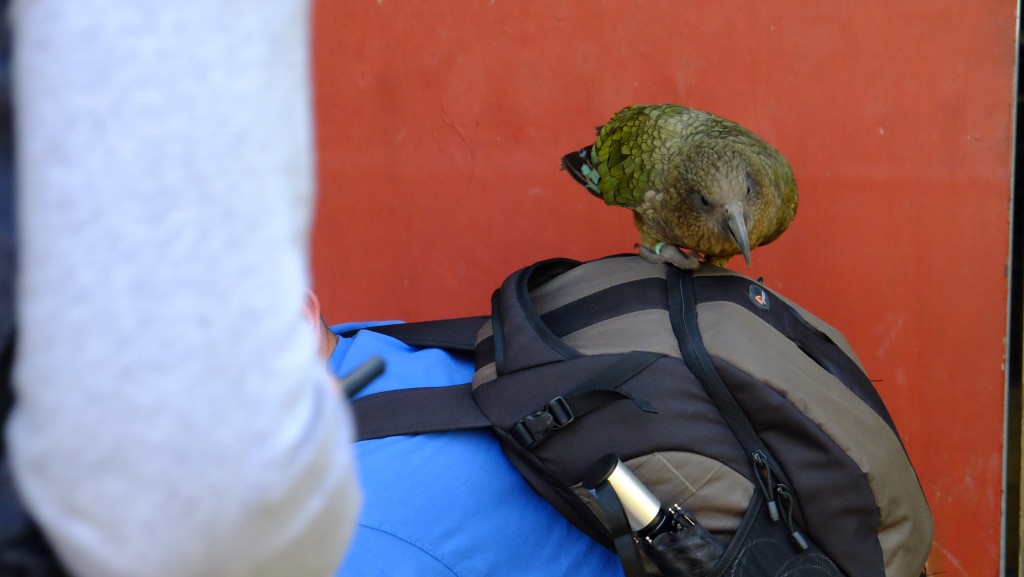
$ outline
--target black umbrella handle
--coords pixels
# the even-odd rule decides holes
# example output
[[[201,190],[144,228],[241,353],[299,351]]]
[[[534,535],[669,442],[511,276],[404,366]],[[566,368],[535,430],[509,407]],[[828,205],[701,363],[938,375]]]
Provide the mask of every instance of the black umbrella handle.
[[[644,550],[666,577],[706,577],[712,574],[725,552],[725,547],[722,542],[709,533],[705,527],[693,520],[686,510],[677,505],[670,509],[673,529],[644,540],[643,545]]]

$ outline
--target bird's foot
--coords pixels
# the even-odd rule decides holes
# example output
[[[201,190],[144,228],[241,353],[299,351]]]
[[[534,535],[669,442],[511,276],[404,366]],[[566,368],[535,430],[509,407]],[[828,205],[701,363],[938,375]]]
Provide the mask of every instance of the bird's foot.
[[[726,268],[730,257],[723,257],[719,256],[713,257],[707,257],[706,255],[705,260],[708,264],[722,268]]]
[[[699,267],[700,262],[698,258],[693,254],[686,253],[675,246],[662,243],[657,243],[652,250],[645,246],[639,245],[639,255],[649,262],[656,264],[669,263],[683,270],[693,270]]]

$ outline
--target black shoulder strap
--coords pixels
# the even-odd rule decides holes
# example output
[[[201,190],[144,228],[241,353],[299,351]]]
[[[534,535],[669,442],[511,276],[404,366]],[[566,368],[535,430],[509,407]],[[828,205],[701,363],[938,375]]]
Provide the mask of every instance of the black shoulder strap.
[[[467,383],[462,385],[394,390],[358,398],[352,402],[357,426],[357,441],[403,435],[477,429],[489,427],[492,423],[481,411],[473,397],[471,385]]]
[[[442,387],[408,388],[365,396],[352,401],[357,427],[357,440],[368,440],[393,436],[486,428],[492,424],[482,412],[473,397],[470,384]],[[431,321],[386,325],[365,329],[395,338],[410,346],[438,348],[457,353],[474,353],[477,334],[491,316],[477,316]],[[358,331],[351,331],[340,335],[348,338]]]
[[[643,577],[649,574],[643,569],[637,542],[634,539],[625,511],[615,491],[608,482],[604,482],[595,487],[598,503],[604,514],[608,524],[608,529],[612,536],[615,552],[619,556],[625,577]]]
[[[765,454],[769,453],[753,426],[714,367],[703,341],[698,325],[697,308],[693,285],[693,272],[688,270],[684,271],[670,266],[667,277],[670,318],[685,362],[690,370],[699,380],[746,452],[752,454],[759,452]]]
[[[480,329],[491,317],[483,316],[465,317],[441,320],[385,325],[363,329],[393,337],[411,346],[426,348],[430,347],[459,352],[474,352],[477,334]],[[349,337],[354,335],[358,330],[342,333],[341,337]]]

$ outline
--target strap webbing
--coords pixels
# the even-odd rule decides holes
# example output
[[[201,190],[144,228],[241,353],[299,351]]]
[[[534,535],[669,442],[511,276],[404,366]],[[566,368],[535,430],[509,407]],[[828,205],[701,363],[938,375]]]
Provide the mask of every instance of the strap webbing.
[[[486,428],[491,425],[490,420],[483,414],[473,398],[471,385],[467,384],[443,387],[415,388],[390,391],[361,397],[352,402],[357,426],[357,440],[369,440],[394,436]]]
[[[363,329],[393,337],[411,346],[423,348],[439,348],[451,351],[474,352],[477,334],[486,321],[490,320],[491,316],[476,316],[449,319],[377,326]],[[341,334],[342,337],[352,337],[357,331],[351,331]]]
[[[618,387],[631,379],[664,355],[658,353],[642,351],[631,351],[610,365],[596,373],[564,396],[558,396],[547,403],[543,409],[525,416],[516,423],[509,432],[512,437],[526,449],[533,449],[556,431],[569,425],[576,419],[615,401],[629,398],[641,409],[648,412],[658,412],[649,402],[637,395],[633,395],[619,391]]]
[[[611,391],[615,391],[618,387],[631,379],[664,355],[658,353],[643,351],[631,351],[604,370],[598,373],[570,392],[566,397],[574,413],[577,417],[592,411],[606,403],[601,400],[602,394]],[[634,398],[624,394],[620,396]]]
[[[626,514],[616,493],[606,480],[595,487],[599,504],[604,514],[608,528],[612,536],[615,549],[623,568],[625,577],[644,577],[648,574],[644,570],[639,556],[639,552],[631,531]]]

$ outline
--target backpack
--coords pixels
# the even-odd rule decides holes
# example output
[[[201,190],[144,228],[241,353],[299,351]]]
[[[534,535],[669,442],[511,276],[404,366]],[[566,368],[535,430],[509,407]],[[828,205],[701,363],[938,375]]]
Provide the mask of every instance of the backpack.
[[[488,428],[497,436],[506,455],[533,488],[579,529],[618,553],[627,576],[658,575],[761,577],[907,577],[921,575],[932,541],[932,519],[920,485],[890,415],[846,340],[838,331],[758,282],[726,269],[708,266],[692,271],[648,263],[634,255],[619,255],[585,263],[564,259],[546,260],[513,273],[493,294],[491,316],[373,328],[415,346],[431,346],[475,354],[476,370],[471,383],[442,388],[404,389],[354,399],[359,440],[410,434]]]

